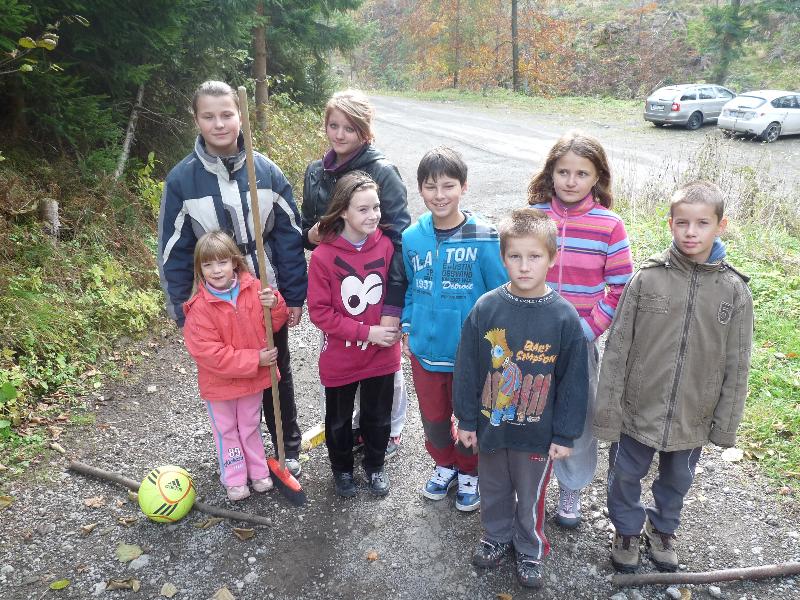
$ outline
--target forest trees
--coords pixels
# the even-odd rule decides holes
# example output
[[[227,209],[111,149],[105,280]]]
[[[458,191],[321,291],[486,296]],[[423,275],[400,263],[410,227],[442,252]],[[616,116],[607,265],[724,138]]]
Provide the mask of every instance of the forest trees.
[[[113,172],[133,106],[140,104],[136,151],[143,158],[151,151],[168,162],[186,149],[190,120],[187,110],[193,89],[202,79],[223,79],[235,85],[250,79],[253,58],[252,35],[255,26],[265,24],[268,58],[269,74],[273,89],[308,103],[321,102],[329,93],[326,60],[331,49],[348,50],[358,42],[358,29],[347,14],[361,4],[361,0],[140,0],[131,3],[108,0],[54,0],[25,4],[18,0],[0,0],[0,63],[24,66],[0,72],[0,104],[11,109],[0,113],[0,129],[6,150],[12,143],[48,153],[76,155],[87,172]],[[42,43],[23,58],[17,43]],[[257,7],[262,6],[263,16],[257,15]]]
[[[393,88],[437,89],[451,86],[473,90],[499,86],[531,93],[607,95],[626,98],[641,97],[659,85],[690,81],[723,80],[737,88],[773,86],[795,88],[800,74],[800,0],[579,0],[567,3],[550,0],[366,0],[359,17],[373,34],[365,47],[353,57],[357,76],[364,81]]]

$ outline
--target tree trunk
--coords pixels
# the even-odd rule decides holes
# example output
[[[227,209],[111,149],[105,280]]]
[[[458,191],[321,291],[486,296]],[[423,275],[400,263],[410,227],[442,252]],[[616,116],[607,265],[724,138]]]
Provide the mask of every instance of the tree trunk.
[[[714,82],[720,85],[724,85],[729,69],[732,58],[735,51],[734,44],[739,43],[737,39],[741,24],[740,14],[741,0],[730,0],[730,14],[725,18],[727,22],[727,26],[720,42],[719,59],[712,78]]]
[[[253,76],[255,84],[256,124],[258,130],[265,134],[267,130],[268,91],[267,74],[267,56],[266,33],[266,22],[263,18],[264,12],[263,2],[259,2],[257,9],[257,13],[261,18],[258,25],[253,28],[252,36],[254,49]]]
[[[457,90],[458,86],[459,70],[461,44],[460,35],[460,0],[456,0],[456,7],[455,23],[454,36],[454,57],[453,80],[453,88]]]
[[[520,91],[519,57],[518,21],[518,0],[512,0],[511,5],[511,29],[512,51],[512,73],[513,89],[516,93]]]
[[[135,135],[136,126],[140,109],[141,109],[145,87],[145,82],[140,84],[137,94],[136,100],[132,109],[121,153],[113,176],[115,181],[119,180],[124,171]]]

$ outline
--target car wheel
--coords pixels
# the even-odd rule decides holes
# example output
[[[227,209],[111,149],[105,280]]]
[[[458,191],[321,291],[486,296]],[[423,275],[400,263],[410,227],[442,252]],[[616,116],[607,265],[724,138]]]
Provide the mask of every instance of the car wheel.
[[[699,129],[703,122],[703,115],[699,112],[694,112],[690,117],[686,124],[686,128],[690,130],[694,130]]]
[[[760,136],[763,141],[767,143],[771,143],[777,140],[780,135],[781,130],[781,126],[778,122],[773,122],[768,126]]]

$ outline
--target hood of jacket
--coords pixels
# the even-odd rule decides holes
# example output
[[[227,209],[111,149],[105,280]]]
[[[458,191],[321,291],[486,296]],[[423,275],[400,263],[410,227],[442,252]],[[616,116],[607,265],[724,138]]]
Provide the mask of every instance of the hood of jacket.
[[[356,254],[370,250],[377,245],[379,240],[385,235],[379,227],[374,233],[369,235],[364,243],[359,249],[346,239],[340,235],[338,235],[331,240],[323,243],[328,244],[336,249],[345,253]]]

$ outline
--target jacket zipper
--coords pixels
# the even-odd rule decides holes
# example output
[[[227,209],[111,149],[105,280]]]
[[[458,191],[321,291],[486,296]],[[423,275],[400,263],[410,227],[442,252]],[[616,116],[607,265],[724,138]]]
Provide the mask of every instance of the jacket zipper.
[[[690,284],[689,295],[680,346],[678,360],[674,377],[662,439],[662,447],[666,447],[670,429],[671,422],[674,416],[677,400],[678,386],[686,356],[685,356],[688,339],[688,332],[693,312],[693,307],[695,300],[698,269],[697,264],[693,268]]]

